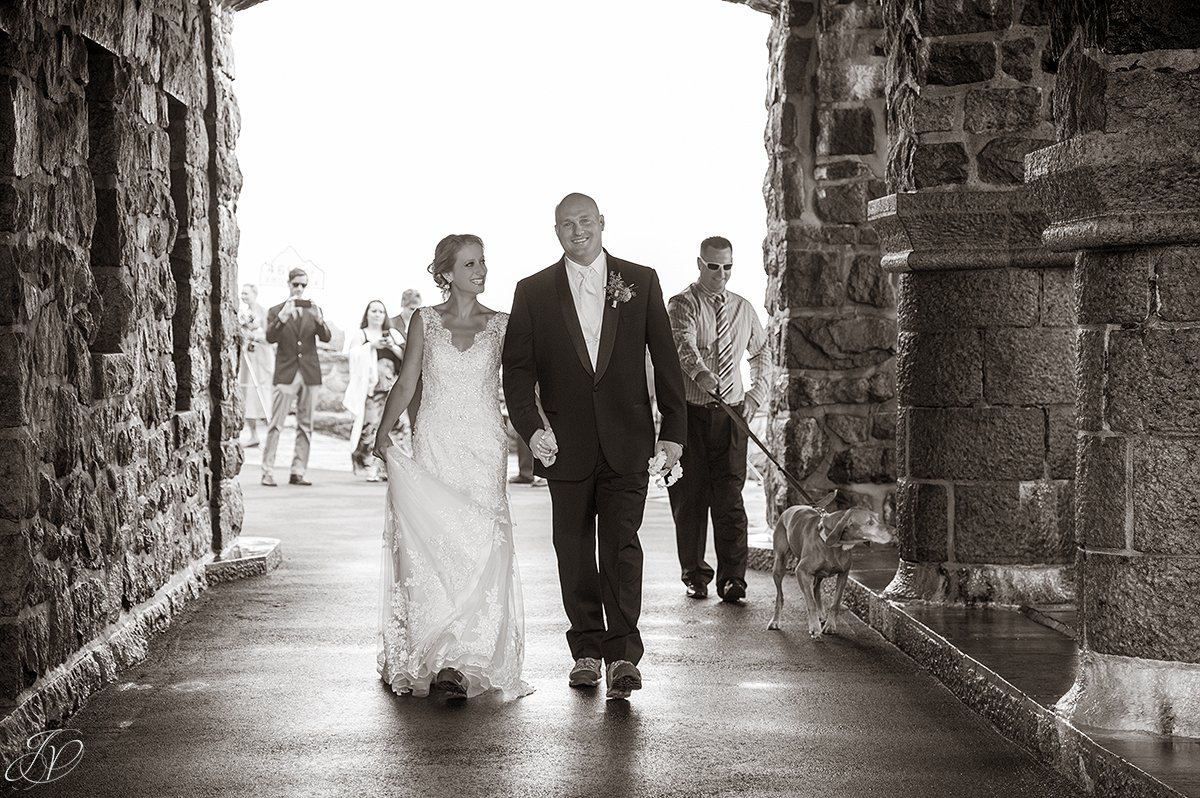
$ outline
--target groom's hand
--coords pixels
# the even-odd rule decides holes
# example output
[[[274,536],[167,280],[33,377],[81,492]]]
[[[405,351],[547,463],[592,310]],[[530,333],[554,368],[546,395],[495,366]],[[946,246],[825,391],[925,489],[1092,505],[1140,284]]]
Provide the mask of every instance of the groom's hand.
[[[669,472],[679,460],[683,451],[683,445],[672,441],[664,441],[660,440],[658,443],[658,451],[665,453],[667,459],[664,469],[665,472]]]
[[[547,467],[551,466],[555,461],[558,448],[557,442],[552,430],[539,429],[532,434],[529,443],[532,453]]]

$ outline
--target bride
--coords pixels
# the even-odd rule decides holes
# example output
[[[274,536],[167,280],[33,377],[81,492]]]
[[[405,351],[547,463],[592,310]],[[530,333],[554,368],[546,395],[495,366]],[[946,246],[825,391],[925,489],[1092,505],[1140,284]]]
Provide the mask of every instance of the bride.
[[[508,438],[499,405],[499,363],[508,314],[490,310],[477,302],[487,275],[482,241],[475,235],[450,235],[440,241],[429,269],[448,301],[414,312],[409,325],[407,349],[399,377],[388,395],[373,452],[386,462],[389,477],[384,540],[378,671],[396,693],[427,697],[432,686],[462,699],[496,689],[507,700],[533,691],[521,678],[524,647],[523,605],[506,490]],[[393,446],[387,432],[416,395],[421,399],[414,423],[412,459]]]

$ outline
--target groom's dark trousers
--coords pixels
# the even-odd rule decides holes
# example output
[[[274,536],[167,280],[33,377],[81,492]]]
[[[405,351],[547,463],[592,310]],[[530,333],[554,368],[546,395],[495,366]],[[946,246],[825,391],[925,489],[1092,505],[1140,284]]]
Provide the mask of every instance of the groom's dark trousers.
[[[637,533],[642,520],[648,480],[647,465],[655,450],[655,429],[649,401],[645,359],[648,350],[654,367],[655,392],[661,420],[658,438],[682,444],[686,441],[686,411],[682,375],[657,275],[651,269],[606,255],[609,275],[618,274],[634,291],[628,301],[605,301],[597,359],[594,367],[582,333],[563,260],[519,282],[505,338],[503,361],[505,394],[512,423],[525,441],[544,425],[535,400],[535,388],[560,450],[552,466],[535,463],[535,473],[548,479],[553,502],[553,533],[564,605],[571,626],[566,636],[573,656],[638,662],[644,652],[637,625],[641,607],[642,552]]]

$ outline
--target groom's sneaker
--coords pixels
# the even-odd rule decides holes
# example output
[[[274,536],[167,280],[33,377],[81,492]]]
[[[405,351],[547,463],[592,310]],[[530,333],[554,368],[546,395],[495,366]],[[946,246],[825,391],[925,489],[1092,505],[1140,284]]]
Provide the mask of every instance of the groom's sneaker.
[[[607,673],[607,682],[608,688],[606,698],[610,700],[619,699],[627,699],[633,690],[642,689],[642,678],[638,668],[629,661],[619,660],[608,664]]]
[[[577,660],[570,674],[569,683],[570,687],[596,687],[601,679],[601,663],[599,659],[587,657],[582,657]]]

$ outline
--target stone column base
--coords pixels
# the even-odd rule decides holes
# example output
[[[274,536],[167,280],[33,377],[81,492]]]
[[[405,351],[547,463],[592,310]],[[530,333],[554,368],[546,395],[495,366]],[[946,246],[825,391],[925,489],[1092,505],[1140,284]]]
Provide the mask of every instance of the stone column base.
[[[985,603],[995,606],[1025,606],[1072,603],[1075,597],[1071,565],[1012,566],[1002,565],[960,565],[948,563],[922,563],[900,560],[897,572],[883,594],[885,598],[898,601],[921,600],[939,603]]]
[[[1061,698],[1055,707],[1056,712],[1075,724],[1114,730],[1138,731],[1185,737],[1200,737],[1200,664],[1145,659],[1081,651],[1076,681],[1070,691]]]

